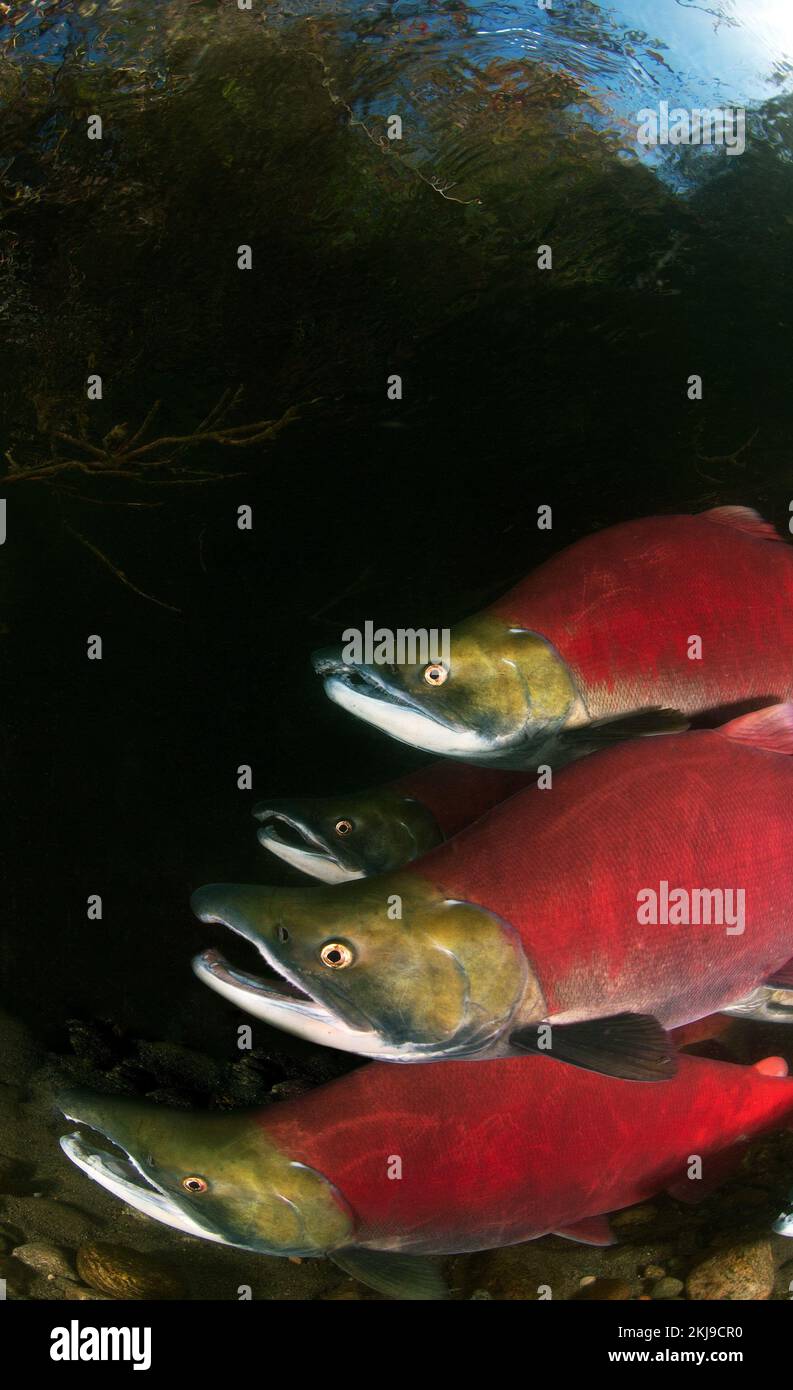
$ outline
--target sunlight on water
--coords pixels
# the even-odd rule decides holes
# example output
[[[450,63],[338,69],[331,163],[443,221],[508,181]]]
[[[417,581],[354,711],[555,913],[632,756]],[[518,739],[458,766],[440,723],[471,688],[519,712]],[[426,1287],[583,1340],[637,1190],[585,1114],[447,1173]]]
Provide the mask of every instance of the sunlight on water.
[[[611,136],[626,157],[638,157],[663,170],[680,189],[689,184],[675,150],[648,147],[636,138],[638,113],[649,104],[691,108],[757,107],[790,92],[793,81],[793,11],[786,0],[725,0],[723,4],[674,0],[635,0],[631,3],[597,5],[581,0],[565,3],[467,4],[462,0],[396,0],[392,3],[292,0],[240,20],[265,25],[269,33],[322,46],[329,82],[340,66],[342,86],[331,88],[359,119],[386,116],[392,108],[411,114],[424,129],[424,146],[416,139],[410,157],[418,167],[430,163],[440,129],[452,138],[458,126],[457,98],[479,89],[491,99],[532,100],[537,86],[556,74],[567,86],[566,108],[591,129]],[[77,54],[97,63],[148,65],[151,85],[164,80],[165,49],[181,37],[213,39],[237,12],[235,3],[176,5],[160,0],[154,5],[128,0],[76,5],[43,1],[36,5],[5,6],[0,42],[11,61],[67,62]],[[465,164],[469,177],[488,154],[480,136],[467,128],[465,159],[458,153],[452,162],[456,182]],[[194,51],[181,80],[200,72],[201,50]]]

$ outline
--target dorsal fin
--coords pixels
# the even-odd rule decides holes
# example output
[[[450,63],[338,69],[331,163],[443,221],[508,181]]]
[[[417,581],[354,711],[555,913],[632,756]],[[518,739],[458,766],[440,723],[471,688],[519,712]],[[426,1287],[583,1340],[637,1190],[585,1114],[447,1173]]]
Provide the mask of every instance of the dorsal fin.
[[[782,542],[783,538],[778,533],[775,527],[764,519],[754,508],[738,505],[726,505],[705,511],[701,516],[715,522],[735,529],[758,538]]]
[[[760,1060],[753,1065],[752,1069],[764,1076],[780,1078],[786,1078],[789,1073],[787,1062],[783,1058],[771,1056]]]
[[[761,749],[787,754],[793,754],[793,703],[788,702],[771,705],[764,708],[738,717],[721,726],[718,732],[731,740],[746,743]]]

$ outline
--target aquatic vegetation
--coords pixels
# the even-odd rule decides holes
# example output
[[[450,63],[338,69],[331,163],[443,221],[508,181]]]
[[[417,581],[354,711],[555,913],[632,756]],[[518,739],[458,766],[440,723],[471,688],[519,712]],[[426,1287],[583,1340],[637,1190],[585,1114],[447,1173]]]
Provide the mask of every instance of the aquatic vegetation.
[[[246,425],[226,425],[226,418],[239,402],[243,389],[227,390],[201,423],[189,433],[148,438],[161,403],[156,401],[141,424],[131,435],[127,423],[114,425],[101,440],[91,440],[85,427],[86,411],[80,411],[85,430],[78,436],[53,428],[49,434],[49,457],[36,457],[35,445],[27,446],[25,462],[19,462],[20,452],[5,451],[7,470],[1,481],[6,487],[19,482],[47,484],[62,496],[84,500],[85,494],[77,484],[88,480],[102,483],[113,479],[135,484],[137,492],[166,485],[179,487],[221,482],[240,473],[196,463],[186,457],[192,452],[210,446],[227,450],[239,450],[274,442],[283,429],[300,418],[298,407],[289,407],[279,419],[262,420]],[[95,544],[68,522],[63,522],[65,530],[98,559],[123,584],[134,593],[175,612],[180,610],[141,589]],[[158,505],[150,501],[136,500],[134,495],[121,500],[120,505],[136,508]],[[118,499],[109,498],[101,492],[91,499],[105,505],[119,505]],[[41,417],[45,403],[39,398],[38,410]]]

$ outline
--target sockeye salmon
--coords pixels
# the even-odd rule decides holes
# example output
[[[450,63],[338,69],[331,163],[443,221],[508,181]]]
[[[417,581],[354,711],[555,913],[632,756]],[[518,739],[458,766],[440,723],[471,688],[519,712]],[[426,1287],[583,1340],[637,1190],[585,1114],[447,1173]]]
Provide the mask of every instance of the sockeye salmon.
[[[271,1255],[328,1256],[367,1284],[398,1297],[443,1297],[444,1285],[427,1256],[510,1246],[552,1232],[590,1243],[611,1244],[607,1215],[667,1190],[696,1189],[699,1183],[689,1177],[691,1153],[701,1156],[703,1185],[748,1138],[793,1125],[793,1084],[781,1059],[768,1059],[753,1069],[682,1055],[676,1078],[663,1087],[634,1087],[598,1075],[559,1067],[549,1058],[533,1056],[467,1066],[463,1063],[410,1068],[372,1064],[299,1098],[252,1112],[198,1114],[115,1097],[72,1092],[58,1101],[67,1118],[91,1129],[62,1137],[62,1149],[86,1174],[128,1204],[154,1219],[196,1236]],[[773,1229],[790,1235],[793,1219],[784,1212]]]
[[[614,526],[580,541],[556,555],[483,612],[451,628],[448,660],[385,665],[345,662],[341,648],[318,652],[313,660],[329,697],[357,716],[410,745],[464,761],[514,767],[559,766],[618,738],[678,730],[695,714],[788,700],[793,694],[793,551],[753,509],[728,505],[694,516],[650,517]]]
[[[455,834],[508,796],[537,780],[536,773],[469,767],[449,761],[439,761],[383,786],[362,793],[323,798],[288,798],[263,801],[254,807],[253,816],[261,822],[257,834],[260,844],[283,860],[307,874],[333,884],[395,870]]]
[[[568,767],[545,793],[532,786],[502,803],[457,836],[397,873],[333,888],[283,889],[216,883],[193,894],[194,911],[203,921],[223,923],[255,944],[267,963],[288,982],[287,989],[234,972],[215,952],[198,958],[194,968],[207,983],[251,1012],[292,1032],[372,1057],[409,1062],[508,1055],[516,1048],[548,1050],[554,1058],[640,1081],[668,1077],[674,1060],[663,1030],[748,1003],[756,1014],[762,996],[772,1008],[774,992],[793,985],[793,705],[780,705],[735,719],[723,727],[622,744]]]

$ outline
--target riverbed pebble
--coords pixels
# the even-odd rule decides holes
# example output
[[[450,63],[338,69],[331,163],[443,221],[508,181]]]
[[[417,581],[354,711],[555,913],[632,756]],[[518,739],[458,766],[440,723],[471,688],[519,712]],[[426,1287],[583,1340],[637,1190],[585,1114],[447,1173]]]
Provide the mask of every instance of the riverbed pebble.
[[[167,1265],[156,1257],[143,1254],[136,1250],[112,1242],[93,1242],[82,1245],[77,1253],[76,1266],[81,1280],[92,1288],[117,1299],[135,1300],[148,1299],[156,1300],[177,1299],[185,1296],[182,1282]]]
[[[733,1245],[720,1249],[694,1268],[689,1274],[686,1284],[687,1296],[693,1300],[723,1300],[738,1301],[767,1300],[773,1291],[775,1270],[772,1248],[767,1239]]]

